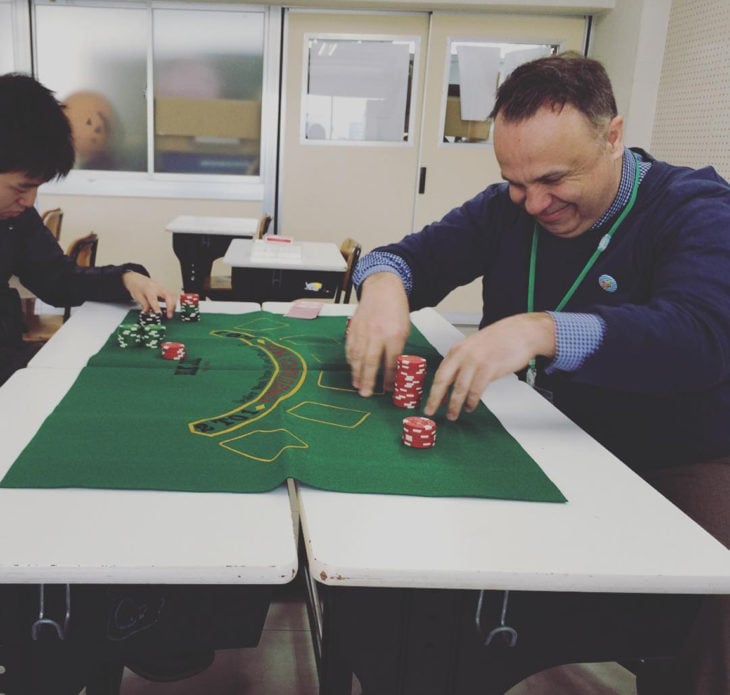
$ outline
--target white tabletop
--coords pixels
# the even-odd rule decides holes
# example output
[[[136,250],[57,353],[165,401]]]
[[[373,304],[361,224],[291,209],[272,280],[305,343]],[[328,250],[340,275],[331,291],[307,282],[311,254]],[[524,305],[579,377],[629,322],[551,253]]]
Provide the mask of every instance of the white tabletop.
[[[296,534],[288,490],[284,485],[269,493],[244,494],[72,489],[0,489],[0,582],[57,583],[158,583],[225,584],[244,583],[278,584],[292,581],[297,569]],[[82,364],[94,353],[130,307],[85,304],[38,354],[32,367],[17,372],[0,389],[0,479],[74,381]],[[225,309],[232,313],[259,309],[255,304],[204,302],[202,311]]]
[[[260,494],[242,494],[70,489],[0,489],[0,582],[65,583],[231,583],[285,583],[293,579],[297,568],[296,542],[288,492],[284,485],[271,492]],[[4,476],[11,464],[77,377],[78,369],[23,369],[0,388],[0,410],[5,414],[0,421],[0,477]]]
[[[567,504],[540,503],[464,498],[434,498],[334,493],[297,485],[299,512],[312,576],[327,585],[432,588],[671,593],[730,593],[730,552],[524,383],[510,377],[490,385],[482,399],[568,498]],[[414,323],[442,353],[461,334],[431,309],[413,313]],[[348,305],[325,305],[322,313],[352,312]],[[263,309],[282,312],[290,305],[266,303]]]
[[[300,251],[299,258],[296,262],[279,262],[274,258],[258,259],[252,256],[255,241],[244,239],[237,239],[232,241],[223,259],[224,262],[234,267],[298,270],[310,270],[334,272],[344,272],[347,267],[346,262],[336,244],[328,242],[291,242],[292,246]],[[275,245],[284,244],[284,242],[262,240],[258,243],[263,243]]]
[[[165,228],[168,232],[191,234],[205,234],[229,236],[255,236],[258,230],[259,218],[201,216],[181,215],[173,219]]]
[[[29,362],[28,367],[79,368],[85,366],[89,358],[101,349],[106,340],[128,312],[136,306],[131,304],[111,304],[87,302],[80,307],[74,309],[70,318]],[[260,306],[255,303],[202,300],[200,304],[200,313],[219,313],[236,314],[247,313],[259,310]]]

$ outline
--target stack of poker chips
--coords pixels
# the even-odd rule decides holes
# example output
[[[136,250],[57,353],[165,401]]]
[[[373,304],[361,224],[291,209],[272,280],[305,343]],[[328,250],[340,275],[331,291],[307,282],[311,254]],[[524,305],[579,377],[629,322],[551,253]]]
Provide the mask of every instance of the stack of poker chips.
[[[169,360],[180,360],[184,358],[186,353],[185,346],[182,342],[163,341],[160,346],[162,357]]]
[[[150,310],[146,311],[141,311],[139,315],[139,323],[142,329],[142,343],[149,348],[158,349],[165,336],[166,328],[162,324],[162,313]]]
[[[180,308],[180,320],[188,322],[198,321],[200,316],[199,303],[199,295],[196,293],[182,293],[179,298]]]
[[[409,355],[401,355],[397,359],[393,394],[392,398],[393,404],[400,408],[413,409],[419,407],[424,389],[427,362],[424,357]]]
[[[436,423],[429,418],[416,416],[411,416],[403,418],[402,442],[404,445],[412,448],[431,448],[435,446],[436,436]]]
[[[142,326],[137,323],[134,324],[126,323],[119,326],[116,332],[117,342],[120,348],[125,348],[132,347],[140,345],[142,342]]]

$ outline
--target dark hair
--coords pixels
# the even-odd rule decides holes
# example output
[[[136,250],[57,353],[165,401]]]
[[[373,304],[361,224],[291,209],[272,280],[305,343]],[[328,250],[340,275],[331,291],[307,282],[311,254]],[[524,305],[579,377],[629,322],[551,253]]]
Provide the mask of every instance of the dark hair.
[[[0,172],[22,172],[45,181],[68,174],[74,163],[75,155],[71,127],[62,106],[56,99],[54,94],[31,76],[18,73],[0,74]]]
[[[608,75],[600,62],[583,56],[576,52],[567,52],[562,54],[550,56],[525,63],[517,67],[499,87],[495,104],[490,117],[494,119],[499,113],[507,122],[518,122],[532,117],[541,107],[546,106],[560,110],[567,104],[584,114],[596,129],[617,115],[617,107]]]

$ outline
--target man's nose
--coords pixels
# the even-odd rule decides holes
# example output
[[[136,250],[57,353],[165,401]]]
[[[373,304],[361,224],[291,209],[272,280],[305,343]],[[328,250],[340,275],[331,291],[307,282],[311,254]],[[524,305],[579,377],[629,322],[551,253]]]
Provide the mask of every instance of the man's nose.
[[[536,186],[538,187],[528,187],[525,192],[524,201],[523,205],[526,211],[529,214],[534,216],[544,211],[551,203],[551,196],[542,187]]]
[[[37,188],[33,188],[23,192],[19,197],[18,201],[23,207],[28,208],[34,205],[37,195]]]

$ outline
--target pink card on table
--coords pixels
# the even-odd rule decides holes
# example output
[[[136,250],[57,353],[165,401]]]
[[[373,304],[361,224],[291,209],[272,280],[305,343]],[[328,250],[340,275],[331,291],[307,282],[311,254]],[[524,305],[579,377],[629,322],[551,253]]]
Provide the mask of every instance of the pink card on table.
[[[304,300],[300,300],[294,302],[286,314],[287,317],[306,319],[314,319],[320,314],[322,303]]]

